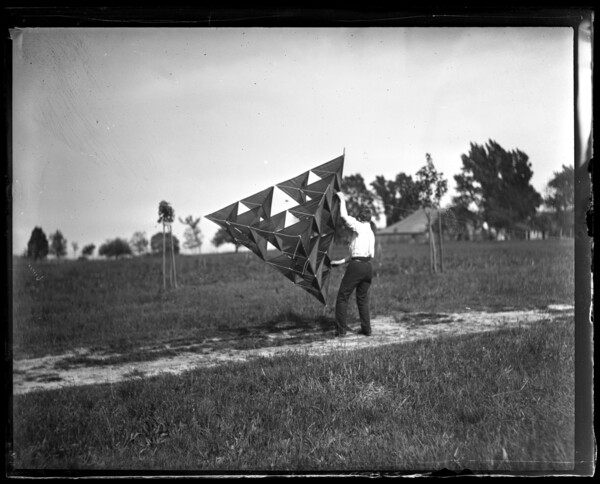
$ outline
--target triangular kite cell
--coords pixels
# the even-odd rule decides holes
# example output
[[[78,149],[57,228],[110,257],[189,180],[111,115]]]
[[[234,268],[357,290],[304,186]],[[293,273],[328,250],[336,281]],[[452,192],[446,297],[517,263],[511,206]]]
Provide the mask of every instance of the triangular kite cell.
[[[280,189],[294,199],[298,204],[303,204],[306,200],[306,196],[302,190],[306,187],[310,173],[309,171],[298,176],[286,181],[276,185]]]
[[[218,224],[223,227],[226,227],[224,222],[229,221],[236,221],[238,214],[238,202],[234,202],[236,203],[231,204],[224,208],[217,211],[212,214],[206,216],[206,218]]]
[[[335,175],[336,179],[333,188],[336,193],[341,190],[342,180],[342,176],[344,160],[344,155],[339,157],[315,168],[310,171],[316,174],[320,177],[325,178],[330,175]]]
[[[328,254],[339,215],[339,204],[333,195],[341,190],[344,160],[343,155],[286,181],[265,189],[206,216],[210,220],[227,230],[232,237],[280,272],[287,278],[319,300],[322,304],[326,304],[331,260]],[[272,202],[275,187],[291,197],[297,204],[282,212],[271,215]],[[251,210],[246,211],[240,210],[239,203]]]
[[[242,203],[246,206],[250,208],[254,208],[258,209],[258,212],[261,217],[266,218],[270,217],[271,213],[271,206],[273,197],[274,187],[271,187],[244,199],[240,201]]]
[[[336,185],[336,177],[333,175],[328,175],[322,179],[307,186],[304,190],[305,193],[312,198],[314,197],[318,197],[326,193],[328,189],[330,189]]]

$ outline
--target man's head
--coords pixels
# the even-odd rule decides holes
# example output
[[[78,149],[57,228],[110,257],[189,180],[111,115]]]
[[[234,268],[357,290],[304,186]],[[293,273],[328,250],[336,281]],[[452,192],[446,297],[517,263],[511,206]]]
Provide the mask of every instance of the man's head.
[[[363,222],[370,222],[372,216],[371,211],[368,207],[364,206],[359,209],[359,212],[356,218],[358,221]]]

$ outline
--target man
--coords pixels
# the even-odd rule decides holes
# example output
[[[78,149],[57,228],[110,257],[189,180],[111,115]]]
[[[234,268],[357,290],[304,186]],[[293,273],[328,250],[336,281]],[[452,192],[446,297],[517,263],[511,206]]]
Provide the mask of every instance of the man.
[[[354,290],[356,290],[356,300],[362,329],[356,333],[367,336],[371,335],[369,304],[369,291],[372,279],[372,268],[370,260],[374,256],[375,238],[371,225],[371,210],[367,207],[362,207],[356,218],[348,215],[344,195],[341,191],[336,194],[340,200],[340,215],[353,232],[352,238],[349,247],[350,255],[343,259],[332,261],[332,265],[336,266],[348,263],[348,266],[341,282],[337,297],[335,314],[336,320],[336,336],[345,336],[349,330],[346,320],[348,300]]]

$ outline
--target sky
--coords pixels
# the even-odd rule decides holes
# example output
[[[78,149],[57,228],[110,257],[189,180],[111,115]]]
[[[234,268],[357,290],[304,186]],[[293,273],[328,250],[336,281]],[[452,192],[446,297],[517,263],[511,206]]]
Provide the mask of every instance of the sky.
[[[99,245],[116,237],[130,239],[134,232],[144,231],[148,238],[163,229],[157,221],[159,201],[168,201],[178,217],[201,217],[204,253],[215,251],[210,241],[218,227],[204,216],[345,153],[344,175],[361,174],[368,186],[379,175],[393,179],[399,172],[414,175],[430,153],[437,169],[450,181],[447,202],[454,193],[454,175],[461,171],[461,155],[469,152],[471,143],[482,145],[492,139],[508,150],[518,149],[528,154],[533,170],[532,184],[542,195],[552,175],[573,162],[574,137],[573,32],[569,27],[235,28],[32,28],[13,31],[12,131],[13,253],[23,254],[34,226],[40,226],[47,235],[59,229],[70,243]],[[185,225],[175,222],[172,231],[182,242]]]

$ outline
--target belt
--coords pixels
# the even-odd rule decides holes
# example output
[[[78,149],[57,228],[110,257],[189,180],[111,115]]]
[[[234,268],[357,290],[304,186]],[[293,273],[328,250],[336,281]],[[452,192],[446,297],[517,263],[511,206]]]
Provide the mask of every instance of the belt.
[[[350,259],[364,262],[369,262],[371,259],[371,257],[353,257]]]

